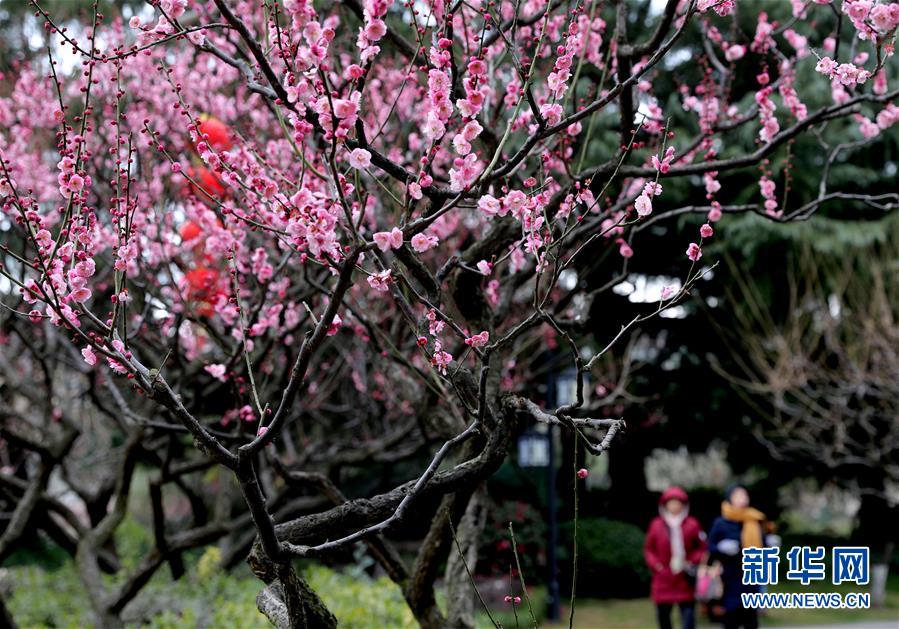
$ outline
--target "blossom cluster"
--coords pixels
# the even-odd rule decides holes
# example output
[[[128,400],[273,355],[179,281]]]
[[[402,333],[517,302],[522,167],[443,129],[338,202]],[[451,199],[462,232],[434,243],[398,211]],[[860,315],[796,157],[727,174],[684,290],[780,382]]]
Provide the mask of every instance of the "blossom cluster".
[[[0,110],[3,130],[18,124],[24,133],[2,132],[4,216],[25,242],[25,273],[13,275],[30,319],[80,330],[149,325],[217,382],[240,377],[228,355],[289,343],[332,302],[328,287],[346,259],[354,260],[347,294],[325,327],[329,338],[351,333],[367,338],[379,323],[426,309],[430,327],[447,324],[444,303],[402,303],[430,297],[420,283],[443,292],[452,273],[470,273],[496,323],[452,326],[451,334],[430,334],[428,352],[414,352],[444,375],[454,356],[476,355],[524,312],[517,290],[524,275],[542,276],[586,239],[628,260],[641,250],[637,223],[661,222],[665,205],[690,188],[709,203],[696,240],[686,254],[695,263],[735,195],[729,155],[753,155],[759,146],[743,147],[734,129],[758,124],[757,143],[776,160],[791,157],[780,147],[810,115],[801,78],[819,53],[816,70],[830,79],[834,108],[858,99],[853,111],[838,110],[853,134],[872,140],[897,123],[896,106],[888,101],[892,39],[899,20],[897,2],[849,0],[841,8],[863,40],[848,58],[837,46],[838,33],[816,31],[824,2],[794,2],[782,12],[757,12],[754,32],[733,32],[715,17],[734,14],[736,1],[700,0],[698,17],[676,11],[671,28],[685,30],[669,42],[696,62],[664,68],[634,33],[626,46],[604,34],[617,17],[598,1],[563,8],[542,2],[407,6],[409,23],[390,0],[364,0],[355,18],[303,0],[285,0],[277,19],[244,22],[251,34],[269,42],[261,50],[267,64],[244,59],[234,45],[240,29],[215,27],[224,19],[214,2],[161,0],[152,21],[142,15],[99,30],[102,53],[92,58],[74,38],[69,43],[84,62],[70,77],[47,81],[41,68],[17,69]],[[761,208],[771,217],[781,217],[790,188],[788,177],[765,162],[759,184]],[[127,359],[104,329],[103,340],[78,336],[85,359],[101,365],[101,355],[128,372]],[[502,244],[468,259],[461,252],[490,235]],[[695,138],[679,138],[676,154],[667,126],[683,124]],[[630,95],[634,117],[622,121],[621,97]],[[251,2],[233,0],[238,14],[259,11]],[[747,86],[731,80],[736,70],[756,79]],[[595,152],[614,129],[613,150]],[[678,96],[684,110],[669,110]],[[309,285],[326,289],[309,296]]]
[[[865,40],[874,40],[889,34],[899,26],[899,3],[893,2],[879,2],[875,0],[845,0],[842,4],[842,10],[850,19],[852,24],[858,32],[858,38]]]

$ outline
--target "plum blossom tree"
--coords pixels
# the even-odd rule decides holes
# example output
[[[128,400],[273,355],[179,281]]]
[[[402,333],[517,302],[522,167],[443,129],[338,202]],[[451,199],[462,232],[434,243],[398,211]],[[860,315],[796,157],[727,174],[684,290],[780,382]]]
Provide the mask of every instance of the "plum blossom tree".
[[[246,557],[263,584],[256,605],[277,626],[334,626],[336,619],[293,566],[296,558],[325,558],[362,542],[398,585],[421,626],[445,626],[433,585],[448,555],[471,545],[471,531],[454,530],[481,494],[479,487],[509,455],[512,438],[525,421],[555,424],[593,457],[604,454],[624,427],[621,416],[603,417],[622,387],[593,388],[622,341],[643,322],[682,302],[709,268],[702,250],[727,212],[757,212],[776,222],[801,219],[833,203],[894,209],[898,195],[833,190],[824,170],[816,197],[791,199],[789,173],[775,172],[770,160],[791,155],[794,142],[832,128],[876,144],[897,121],[894,56],[899,2],[796,0],[777,20],[752,3],[729,0],[472,2],[359,0],[152,0],[147,10],[127,20],[86,2],[81,23],[62,23],[33,1],[47,54],[6,68],[0,108],[0,290],[3,300],[3,499],[13,513],[0,540],[3,557],[34,524],[74,554],[99,622],[113,627],[144,584],[166,562],[178,577],[182,551],[231,537],[230,562]],[[664,229],[680,251],[681,278],[656,304],[623,321],[588,321],[584,314],[626,276],[645,228]],[[125,515],[137,463],[151,468],[155,547],[142,564],[110,585],[99,574],[121,570],[109,542]],[[378,494],[348,497],[340,486],[341,469],[366,462],[422,461],[414,476]],[[544,366],[535,348],[555,348],[577,372],[575,400],[553,408],[531,392]],[[241,499],[213,518],[197,474],[214,468],[237,482]],[[412,565],[401,560],[389,537],[428,510],[433,514]],[[173,521],[161,490],[169,485],[189,500],[190,516]],[[754,199],[738,199],[729,182],[756,170]],[[85,513],[50,492],[52,478],[72,489]],[[602,262],[615,271],[597,286],[584,280]],[[83,472],[99,451],[108,455],[96,479]],[[685,232],[671,218],[695,215],[704,223]],[[670,195],[671,188],[700,190],[697,203]]]

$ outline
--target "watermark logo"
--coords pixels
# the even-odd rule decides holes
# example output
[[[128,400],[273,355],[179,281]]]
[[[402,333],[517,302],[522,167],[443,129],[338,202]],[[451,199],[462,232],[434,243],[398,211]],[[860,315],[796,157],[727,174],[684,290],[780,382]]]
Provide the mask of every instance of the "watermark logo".
[[[779,549],[775,547],[750,547],[742,549],[742,568],[743,572],[742,581],[743,585],[761,585],[778,584]]]
[[[810,592],[792,593],[779,592],[775,593],[741,593],[742,606],[747,609],[870,609],[870,593],[832,593]]]
[[[763,592],[741,593],[743,606],[748,609],[768,609],[772,608],[793,609],[861,609],[870,607],[870,594],[861,592],[838,593],[834,592],[769,593]],[[870,576],[870,549],[866,547],[834,547],[831,553],[831,580],[834,585],[849,583],[867,586]],[[827,575],[827,552],[824,547],[794,546],[786,553],[787,561],[786,580],[796,581],[806,586],[813,582],[824,581]],[[742,549],[742,581],[743,585],[764,586],[778,584],[779,547],[750,547]]]
[[[865,585],[869,583],[870,551],[869,547],[834,547],[832,555],[832,581],[835,586],[844,583],[854,583],[858,585]]]
[[[787,580],[799,580],[803,585],[807,585],[812,581],[824,580],[826,576],[825,549],[820,546],[814,549],[808,546],[798,547],[792,548],[787,554],[789,568],[786,574]]]

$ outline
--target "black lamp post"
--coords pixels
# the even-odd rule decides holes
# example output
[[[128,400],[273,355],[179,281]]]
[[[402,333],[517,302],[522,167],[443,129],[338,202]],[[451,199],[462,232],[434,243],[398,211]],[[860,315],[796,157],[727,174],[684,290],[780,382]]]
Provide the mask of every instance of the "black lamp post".
[[[548,586],[548,618],[553,621],[560,619],[560,598],[558,576],[558,562],[557,555],[558,533],[556,499],[556,489],[554,443],[554,425],[548,425],[549,461],[547,472],[547,506],[549,513],[548,535],[549,539],[548,546],[549,581]]]
[[[554,425],[549,424],[549,469],[547,491],[547,499],[549,514],[549,549],[548,558],[550,571],[548,616],[552,620],[558,620],[560,616],[560,595],[559,591],[557,549],[558,543],[558,530],[556,500],[556,475]],[[577,400],[577,370],[573,368],[567,368],[557,373],[551,373],[548,400],[551,412],[555,407],[570,404]]]
[[[547,506],[548,514],[548,538],[547,549],[548,571],[548,619],[553,620],[559,619],[559,587],[557,575],[557,534],[555,480],[555,463],[553,425],[539,425],[523,433],[518,439],[518,462],[521,467],[543,468],[546,473]]]
[[[548,564],[548,606],[547,615],[550,620],[558,620],[560,616],[560,598],[558,576],[558,557],[557,553],[558,539],[555,448],[555,425],[539,425],[524,432],[518,440],[518,462],[521,467],[542,468],[546,469],[546,481],[548,524],[547,558]],[[549,410],[555,410],[555,406],[573,403],[576,399],[577,373],[575,369],[566,369],[557,373],[550,373],[548,380],[547,395],[547,405]]]

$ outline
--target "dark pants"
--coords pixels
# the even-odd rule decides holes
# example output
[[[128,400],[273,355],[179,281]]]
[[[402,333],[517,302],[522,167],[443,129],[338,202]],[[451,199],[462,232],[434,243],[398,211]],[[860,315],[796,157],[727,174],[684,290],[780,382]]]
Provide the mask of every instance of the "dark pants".
[[[742,606],[725,613],[723,620],[723,625],[725,629],[757,629],[758,627],[758,619],[757,610],[753,609],[744,609]]]
[[[693,602],[684,602],[678,604],[680,609],[681,621],[681,629],[695,629],[695,610]],[[671,618],[672,604],[667,604],[661,603],[657,605],[657,616],[658,624],[660,629],[672,629]]]

